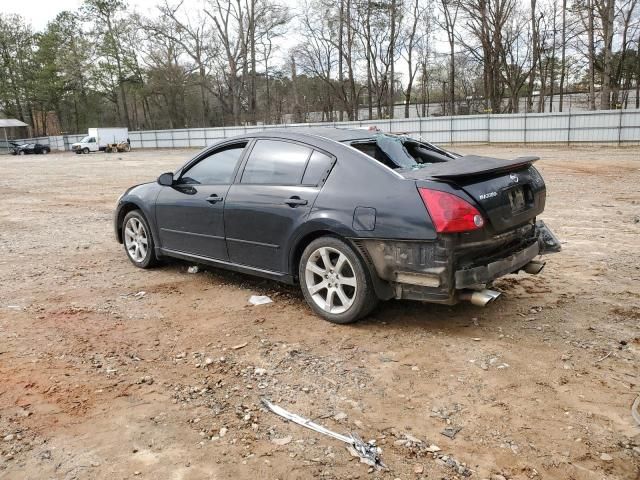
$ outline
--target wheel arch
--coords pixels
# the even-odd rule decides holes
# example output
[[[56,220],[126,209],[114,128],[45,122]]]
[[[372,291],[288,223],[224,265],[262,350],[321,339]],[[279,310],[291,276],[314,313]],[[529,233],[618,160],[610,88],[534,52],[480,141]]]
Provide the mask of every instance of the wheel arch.
[[[366,251],[351,236],[346,236],[335,230],[324,227],[308,232],[297,241],[291,251],[289,263],[289,270],[294,284],[298,279],[298,268],[300,260],[304,251],[309,244],[320,237],[327,236],[335,237],[345,242],[352,247],[356,254],[365,266],[372,281],[377,295],[380,299],[387,300],[394,297],[394,293],[390,284],[379,277],[371,259]]]
[[[117,239],[119,243],[123,243],[123,239],[122,224],[125,217],[128,213],[134,210],[139,210],[142,215],[144,216],[148,224],[148,220],[141,206],[136,203],[132,201],[126,201],[119,206],[115,222],[116,231]]]
[[[308,232],[296,242],[290,252],[289,269],[293,282],[297,281],[298,275],[298,266],[303,253],[307,246],[316,239],[325,236],[331,236],[339,238],[346,241],[345,238],[334,231],[325,228]]]

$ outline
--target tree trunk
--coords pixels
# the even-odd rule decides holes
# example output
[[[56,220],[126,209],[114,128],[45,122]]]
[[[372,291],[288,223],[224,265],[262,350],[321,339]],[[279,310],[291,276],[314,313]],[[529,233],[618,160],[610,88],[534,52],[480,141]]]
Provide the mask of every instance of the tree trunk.
[[[297,78],[295,60],[293,56],[291,58],[292,91],[293,97],[293,118],[295,123],[303,123],[302,112],[299,100],[297,86]]]
[[[601,5],[602,9],[601,17],[602,23],[602,33],[604,41],[604,53],[603,64],[602,83],[600,95],[600,109],[611,109],[611,91],[612,69],[613,47],[614,27],[615,5],[615,0],[605,0]]]
[[[371,19],[371,1],[366,2],[367,7],[365,21],[366,23],[365,27],[366,31],[366,47],[367,77],[368,105],[368,110],[369,120],[372,120],[373,116],[373,102],[372,79],[371,50],[371,27],[370,23]]]
[[[588,45],[589,67],[589,110],[595,110],[595,59],[594,30],[594,19],[593,0],[587,0],[587,8],[588,22],[587,29]]]
[[[340,0],[339,17],[338,47],[338,77],[339,87],[342,92],[343,90],[343,85],[344,81],[343,68],[344,43],[343,39],[344,21],[344,0]],[[342,121],[344,120],[344,109],[342,106],[339,112],[339,120]]]
[[[257,118],[257,96],[256,51],[256,29],[255,6],[256,0],[249,0],[250,9],[249,16],[250,27],[249,31],[250,35],[249,41],[250,45],[250,61],[251,65],[250,82],[250,99],[249,103],[250,117],[251,124],[255,125]]]
[[[561,52],[561,72],[559,88],[559,111],[562,112],[563,110],[564,91],[564,87],[566,72],[566,22],[567,0],[562,0],[562,24],[561,45],[562,43]]]
[[[453,39],[450,43],[450,70],[449,93],[449,101],[450,105],[449,112],[450,115],[455,115],[454,101],[455,93],[455,63],[454,48],[454,44]]]
[[[391,22],[390,33],[389,57],[390,67],[389,83],[388,90],[389,95],[388,100],[388,115],[390,119],[394,119],[394,74],[395,76],[394,67],[395,61],[396,21],[396,0],[391,0],[391,5],[390,17]]]
[[[423,61],[421,67],[422,65],[422,83],[421,87],[422,91],[422,117],[426,117],[428,115],[427,106],[427,72],[426,63],[427,62]]]

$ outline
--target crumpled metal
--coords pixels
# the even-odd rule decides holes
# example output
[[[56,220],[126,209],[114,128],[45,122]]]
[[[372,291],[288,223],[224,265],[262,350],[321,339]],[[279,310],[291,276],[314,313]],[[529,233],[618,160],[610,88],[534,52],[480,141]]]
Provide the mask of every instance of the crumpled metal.
[[[290,412],[279,406],[274,404],[265,398],[260,399],[264,406],[277,415],[293,422],[322,434],[326,435],[341,441],[347,444],[350,451],[360,457],[361,462],[371,466],[379,470],[387,468],[381,458],[381,449],[371,442],[364,442],[357,434],[353,433],[345,435],[334,432],[321,425],[317,424],[311,420]]]

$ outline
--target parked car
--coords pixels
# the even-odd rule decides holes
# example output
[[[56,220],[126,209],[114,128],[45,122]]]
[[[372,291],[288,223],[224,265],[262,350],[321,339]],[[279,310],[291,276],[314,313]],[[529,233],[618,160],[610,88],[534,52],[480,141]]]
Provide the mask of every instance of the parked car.
[[[47,154],[51,152],[50,146],[42,144],[37,143],[19,144],[11,142],[12,146],[12,155],[38,154]]]
[[[174,257],[300,285],[306,301],[319,316],[336,323],[350,323],[373,311],[379,299],[410,299],[451,305],[463,300],[485,306],[500,294],[486,288],[496,278],[523,270],[535,274],[545,265],[537,255],[559,251],[560,244],[543,222],[536,219],[544,210],[546,193],[544,179],[532,164],[538,157],[501,160],[472,155],[460,156],[418,139],[361,130],[322,128],[269,130],[228,139],[202,151],[175,172],[161,174],[157,181],[129,188],[119,199],[115,213],[115,234],[134,266],[148,269],[164,257]]]

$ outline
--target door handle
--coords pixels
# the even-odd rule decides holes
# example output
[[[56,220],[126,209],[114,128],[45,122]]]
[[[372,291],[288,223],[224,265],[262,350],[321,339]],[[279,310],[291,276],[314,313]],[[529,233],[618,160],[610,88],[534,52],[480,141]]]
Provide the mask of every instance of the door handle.
[[[293,196],[283,202],[293,208],[298,207],[296,206],[307,205],[308,203],[309,202],[305,199],[299,199],[301,198],[297,196]]]
[[[213,194],[206,199],[206,201],[212,204],[214,204],[223,201],[223,197],[219,196],[218,196],[215,194]]]

